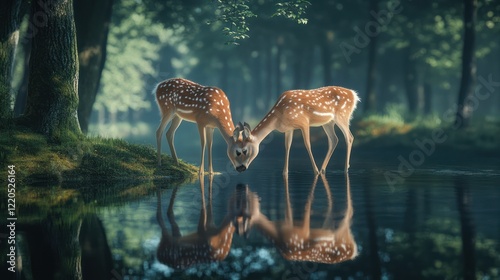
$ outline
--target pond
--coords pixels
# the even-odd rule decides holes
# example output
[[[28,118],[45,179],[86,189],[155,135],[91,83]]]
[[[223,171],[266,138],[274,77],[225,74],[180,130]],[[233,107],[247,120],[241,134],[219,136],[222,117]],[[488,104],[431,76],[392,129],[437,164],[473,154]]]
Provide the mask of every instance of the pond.
[[[23,262],[23,275],[28,279],[42,275],[52,275],[65,279],[81,269],[85,279],[386,279],[500,279],[500,166],[497,157],[461,155],[459,160],[454,152],[436,154],[417,166],[401,166],[401,158],[408,158],[411,151],[354,151],[349,176],[343,175],[343,150],[335,153],[325,176],[314,177],[306,152],[292,150],[289,175],[282,177],[283,153],[269,151],[260,155],[247,171],[238,174],[231,170],[227,158],[214,158],[214,169],[221,172],[177,187],[157,180],[147,191],[130,194],[126,199],[112,191],[90,196],[96,188],[113,189],[113,181],[85,187],[79,199],[84,201],[80,215],[60,214],[74,211],[71,205],[64,205],[58,210],[39,216],[40,208],[22,205],[19,217],[30,217],[17,231]]]

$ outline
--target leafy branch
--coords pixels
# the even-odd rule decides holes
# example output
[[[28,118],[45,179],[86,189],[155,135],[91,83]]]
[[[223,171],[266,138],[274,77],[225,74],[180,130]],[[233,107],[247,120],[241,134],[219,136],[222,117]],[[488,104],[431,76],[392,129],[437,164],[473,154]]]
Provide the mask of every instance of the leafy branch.
[[[217,16],[215,21],[223,22],[222,32],[231,39],[226,43],[238,45],[237,41],[249,38],[248,33],[250,29],[248,25],[248,19],[258,16],[250,9],[250,4],[251,0],[216,0],[217,6]],[[276,3],[277,10],[273,15],[273,17],[282,17],[296,21],[299,24],[307,24],[308,19],[304,17],[306,10],[311,3],[306,0],[288,0],[290,1]],[[210,20],[208,24],[212,23]]]
[[[272,16],[281,16],[295,21],[299,24],[307,24],[308,19],[304,17],[306,10],[311,3],[306,0],[296,0],[292,1],[286,2],[281,2],[276,4],[278,10]]]

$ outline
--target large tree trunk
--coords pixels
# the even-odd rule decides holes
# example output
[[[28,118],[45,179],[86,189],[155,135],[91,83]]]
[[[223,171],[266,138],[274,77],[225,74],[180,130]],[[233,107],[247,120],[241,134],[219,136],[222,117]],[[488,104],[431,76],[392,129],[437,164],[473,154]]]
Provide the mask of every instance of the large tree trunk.
[[[458,128],[466,127],[468,124],[472,116],[472,104],[467,100],[472,96],[474,81],[475,83],[476,69],[476,64],[474,52],[475,48],[475,28],[476,22],[477,0],[464,0],[464,39],[462,57],[462,74],[459,92],[457,114],[456,112],[455,126]]]
[[[41,0],[32,2],[30,18],[33,19],[43,13],[44,24],[31,30],[32,34],[32,49],[30,61],[30,75],[26,113],[19,123],[26,125],[56,141],[60,141],[69,136],[73,137],[81,134],[77,116],[78,100],[77,90],[78,86],[78,62],[72,0]]]
[[[376,55],[378,36],[373,36],[368,46],[368,67],[367,72],[366,95],[366,100],[364,103],[364,112],[372,112],[376,111],[377,102],[376,101],[375,81],[376,79]],[[378,0],[370,0],[369,10],[372,14],[374,12],[378,15]]]
[[[106,49],[109,27],[111,19],[113,0],[75,0],[74,4],[75,22],[77,33],[77,38],[79,62],[79,85],[78,90],[79,98],[78,117],[82,131],[87,132],[93,105],[95,101],[99,86],[101,75],[106,58]]]
[[[6,124],[6,120],[12,118],[11,99],[11,87],[12,69],[15,53],[19,38],[19,11],[21,0],[6,0],[2,5],[0,12],[0,126]]]

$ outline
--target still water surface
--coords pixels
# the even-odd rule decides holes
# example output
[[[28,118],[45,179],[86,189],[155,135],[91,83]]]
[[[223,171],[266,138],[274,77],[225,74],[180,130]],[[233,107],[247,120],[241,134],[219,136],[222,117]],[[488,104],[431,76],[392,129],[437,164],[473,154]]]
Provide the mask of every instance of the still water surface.
[[[155,188],[135,199],[92,207],[91,215],[86,216],[80,230],[79,242],[81,246],[83,275],[90,279],[246,279],[500,279],[500,172],[497,158],[470,160],[467,165],[460,165],[452,159],[425,163],[403,179],[389,185],[385,175],[391,170],[398,175],[398,153],[360,153],[351,162],[350,176],[345,176],[342,169],[343,162],[332,162],[325,176],[314,177],[307,155],[293,155],[288,177],[281,176],[283,158],[263,154],[243,174],[235,174],[228,165],[228,160],[222,157],[214,159],[214,167],[220,174],[180,186],[172,186],[158,181]],[[32,260],[41,252],[30,252]],[[109,194],[105,199],[113,201],[113,194]],[[96,197],[94,202],[97,206],[101,197]],[[334,154],[337,161],[342,157]],[[22,211],[30,211],[28,206]]]

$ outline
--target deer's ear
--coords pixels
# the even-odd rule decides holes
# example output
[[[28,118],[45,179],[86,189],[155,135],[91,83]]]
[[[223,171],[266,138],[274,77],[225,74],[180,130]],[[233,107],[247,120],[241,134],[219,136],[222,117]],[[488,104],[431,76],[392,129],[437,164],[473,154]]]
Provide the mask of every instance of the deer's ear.
[[[238,139],[240,132],[243,130],[243,126],[240,121],[236,126],[234,131],[233,134],[233,140],[236,142]]]
[[[246,128],[251,131],[251,128],[249,124],[245,122],[244,121],[243,127]],[[241,122],[240,123],[241,125]]]
[[[249,125],[245,122],[244,124],[243,133],[243,140],[248,140],[246,141],[250,140],[251,136],[251,130]]]

